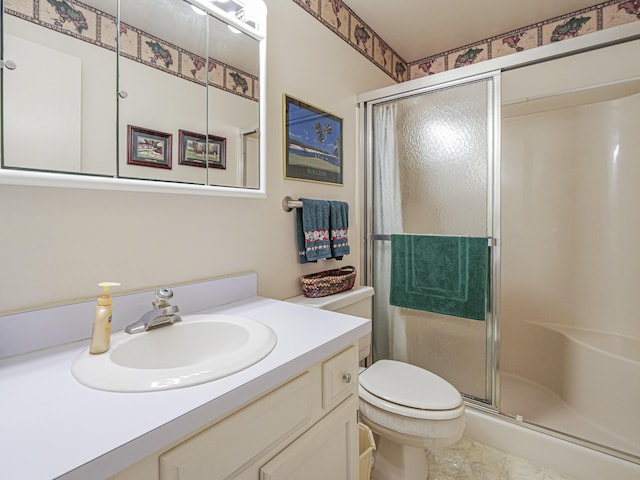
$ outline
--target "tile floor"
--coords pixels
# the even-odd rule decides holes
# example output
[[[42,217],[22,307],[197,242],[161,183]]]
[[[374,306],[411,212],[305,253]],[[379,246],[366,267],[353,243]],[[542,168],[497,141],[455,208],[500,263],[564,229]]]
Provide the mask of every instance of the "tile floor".
[[[569,477],[552,471],[523,459],[485,445],[465,437],[452,446],[436,452],[428,452],[429,471],[428,480],[573,480]]]

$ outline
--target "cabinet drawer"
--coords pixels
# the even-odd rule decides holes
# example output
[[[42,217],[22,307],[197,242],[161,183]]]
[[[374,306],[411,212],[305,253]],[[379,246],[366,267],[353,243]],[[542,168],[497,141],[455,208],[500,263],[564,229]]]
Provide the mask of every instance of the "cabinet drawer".
[[[338,403],[346,398],[353,392],[357,392],[357,371],[358,363],[357,350],[354,345],[322,363],[323,408],[326,409]]]
[[[290,434],[310,422],[318,403],[313,400],[318,390],[313,388],[313,374],[306,372],[269,394],[164,454],[160,456],[160,480],[199,480],[205,478],[212,480],[227,478],[242,466],[271,448]]]

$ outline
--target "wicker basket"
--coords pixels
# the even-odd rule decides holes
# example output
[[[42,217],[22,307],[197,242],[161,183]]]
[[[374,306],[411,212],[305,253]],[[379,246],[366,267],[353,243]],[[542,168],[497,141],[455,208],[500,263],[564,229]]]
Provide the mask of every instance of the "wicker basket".
[[[354,286],[356,274],[356,269],[352,266],[347,266],[339,269],[335,269],[302,276],[300,278],[304,296],[313,298],[326,296],[349,290]]]

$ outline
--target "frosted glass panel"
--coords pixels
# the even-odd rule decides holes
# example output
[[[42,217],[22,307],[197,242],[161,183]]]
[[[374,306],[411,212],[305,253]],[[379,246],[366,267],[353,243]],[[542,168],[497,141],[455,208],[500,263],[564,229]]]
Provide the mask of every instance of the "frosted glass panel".
[[[482,236],[494,236],[489,229],[488,193],[490,189],[489,175],[491,160],[492,125],[490,114],[492,78],[457,86],[439,89],[372,107],[373,133],[373,242],[373,282],[376,292],[374,307],[374,359],[390,358],[414,364],[440,375],[469,397],[492,403],[487,371],[487,323],[389,305],[391,250],[387,235],[395,233]]]
[[[487,82],[483,81],[458,87],[448,88],[405,99],[397,102],[397,138],[402,209],[405,233],[487,236],[487,158],[488,154],[487,109]]]

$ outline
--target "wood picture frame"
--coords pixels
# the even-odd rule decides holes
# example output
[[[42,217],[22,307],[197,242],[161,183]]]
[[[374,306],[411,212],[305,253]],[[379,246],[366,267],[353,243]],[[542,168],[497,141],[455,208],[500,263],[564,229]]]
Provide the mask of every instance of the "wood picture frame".
[[[288,95],[283,94],[284,142],[284,178],[289,179],[337,185],[343,185],[343,137],[342,118]]]
[[[207,166],[211,168],[226,169],[226,138],[213,135],[208,136],[194,132],[179,130],[179,164],[205,168]],[[208,147],[208,155],[205,154]]]
[[[127,163],[133,165],[137,165],[157,168],[172,169],[172,134],[135,126],[128,124],[127,146]]]

